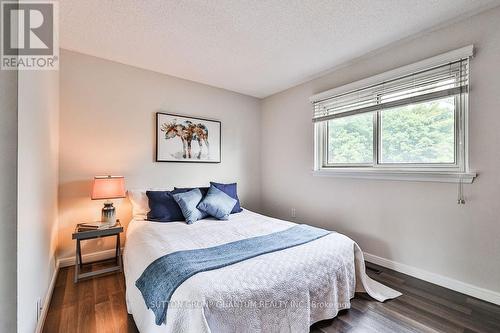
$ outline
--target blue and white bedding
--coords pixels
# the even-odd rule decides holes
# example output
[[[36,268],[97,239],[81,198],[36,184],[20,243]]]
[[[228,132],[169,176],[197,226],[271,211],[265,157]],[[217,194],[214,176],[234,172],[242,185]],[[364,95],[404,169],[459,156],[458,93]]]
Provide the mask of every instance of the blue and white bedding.
[[[325,236],[331,232],[308,225],[301,224],[282,231],[276,232],[266,235],[248,238],[212,247],[174,252],[159,258],[149,265],[135,284],[142,294],[146,304],[155,314],[155,321],[158,326],[165,322],[169,302],[174,292],[188,278],[198,273],[221,268],[262,255],[307,243]]]
[[[399,296],[397,292],[380,284],[366,276],[362,253],[354,241],[338,233],[332,233],[304,244],[261,255],[220,268],[195,274],[182,283],[171,296],[166,317],[166,324],[156,325],[154,313],[149,309],[135,283],[152,262],[168,254],[178,251],[208,248],[253,237],[262,236],[289,229],[297,224],[271,218],[245,210],[240,214],[231,214],[228,221],[206,219],[191,225],[180,222],[162,223],[134,220],[129,224],[124,255],[124,264],[127,292],[127,306],[141,332],[308,332],[311,324],[320,320],[335,317],[338,311],[350,307],[350,300],[356,291],[364,291],[380,301]]]

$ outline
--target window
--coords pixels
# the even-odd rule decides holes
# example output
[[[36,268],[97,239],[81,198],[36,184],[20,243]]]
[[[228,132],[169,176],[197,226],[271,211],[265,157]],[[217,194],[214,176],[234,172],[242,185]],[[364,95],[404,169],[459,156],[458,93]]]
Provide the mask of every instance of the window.
[[[322,175],[343,175],[376,178],[402,179],[471,182],[475,174],[470,173],[467,158],[467,127],[469,80],[469,57],[473,54],[471,46],[359,82],[335,89],[312,97],[314,107],[313,120],[315,128],[315,170]]]

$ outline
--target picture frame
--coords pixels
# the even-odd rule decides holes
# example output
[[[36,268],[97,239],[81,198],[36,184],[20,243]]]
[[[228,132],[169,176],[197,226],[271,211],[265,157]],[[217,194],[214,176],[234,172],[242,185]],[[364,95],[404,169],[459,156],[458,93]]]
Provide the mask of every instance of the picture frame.
[[[156,162],[206,163],[221,163],[222,137],[221,132],[221,121],[170,113],[156,112]]]

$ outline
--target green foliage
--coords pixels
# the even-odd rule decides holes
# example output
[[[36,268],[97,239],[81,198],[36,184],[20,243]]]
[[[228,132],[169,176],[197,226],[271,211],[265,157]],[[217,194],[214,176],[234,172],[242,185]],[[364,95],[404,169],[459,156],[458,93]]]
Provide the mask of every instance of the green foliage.
[[[328,123],[328,134],[329,138],[328,145],[328,163],[371,163],[373,159],[373,115],[369,113],[331,120]]]
[[[454,98],[447,98],[442,100],[410,105],[380,112],[381,124],[381,139],[382,143],[381,162],[386,163],[454,163]],[[363,114],[349,117],[331,120],[328,125],[328,163],[372,163],[373,157],[373,114]]]

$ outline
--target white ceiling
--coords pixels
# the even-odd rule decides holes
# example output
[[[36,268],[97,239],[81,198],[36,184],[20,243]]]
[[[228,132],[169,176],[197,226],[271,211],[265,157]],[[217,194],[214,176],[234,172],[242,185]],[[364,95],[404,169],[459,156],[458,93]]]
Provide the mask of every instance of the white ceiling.
[[[471,14],[500,4],[499,0],[275,0],[263,1],[235,0],[60,0],[60,43],[62,48],[76,51],[258,97],[265,97],[305,81],[319,73],[386,45],[453,19]]]

